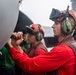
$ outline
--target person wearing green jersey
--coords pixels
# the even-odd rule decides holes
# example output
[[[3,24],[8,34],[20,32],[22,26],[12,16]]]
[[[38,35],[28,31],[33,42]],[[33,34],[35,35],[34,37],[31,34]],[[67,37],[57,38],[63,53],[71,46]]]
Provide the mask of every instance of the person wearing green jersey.
[[[15,74],[14,61],[13,61],[8,53],[8,52],[5,46],[3,46],[0,50],[0,75],[15,75]]]

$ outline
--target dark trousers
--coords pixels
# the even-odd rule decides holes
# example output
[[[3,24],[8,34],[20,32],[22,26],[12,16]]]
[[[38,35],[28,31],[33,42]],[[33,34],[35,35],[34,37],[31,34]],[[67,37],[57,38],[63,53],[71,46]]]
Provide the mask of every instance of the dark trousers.
[[[14,67],[10,68],[6,68],[8,69],[4,68],[0,68],[0,75],[15,75],[15,71]]]
[[[21,68],[16,65],[15,66],[15,70],[16,74],[14,75],[23,75],[23,72]]]

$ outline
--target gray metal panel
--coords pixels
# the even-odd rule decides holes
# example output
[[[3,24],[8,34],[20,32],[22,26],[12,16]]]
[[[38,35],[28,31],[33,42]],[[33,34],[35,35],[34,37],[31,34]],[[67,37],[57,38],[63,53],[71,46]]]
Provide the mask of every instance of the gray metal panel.
[[[76,1],[74,2],[72,2],[72,8],[76,13]]]
[[[72,2],[76,2],[76,0],[69,0]]]

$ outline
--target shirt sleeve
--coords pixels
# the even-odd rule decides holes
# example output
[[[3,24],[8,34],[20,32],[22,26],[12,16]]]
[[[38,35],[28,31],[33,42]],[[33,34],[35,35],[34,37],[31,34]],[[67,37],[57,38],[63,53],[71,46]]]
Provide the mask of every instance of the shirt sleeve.
[[[26,71],[24,72],[33,73],[31,74],[36,73],[37,74],[38,73],[42,73],[54,70],[60,67],[64,64],[69,60],[69,55],[65,49],[64,47],[57,48],[53,48],[50,52],[42,54],[32,58],[30,58],[24,53],[22,54],[13,47],[9,50],[9,53],[14,61],[15,61],[18,66],[22,68],[22,70]]]

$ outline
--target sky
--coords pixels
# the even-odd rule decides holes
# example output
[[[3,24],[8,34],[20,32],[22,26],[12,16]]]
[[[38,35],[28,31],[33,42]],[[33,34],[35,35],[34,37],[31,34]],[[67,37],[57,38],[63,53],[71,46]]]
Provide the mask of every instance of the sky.
[[[31,19],[34,23],[38,23],[44,26],[50,26],[51,27],[53,23],[49,18],[49,17],[51,13],[52,8],[58,9],[61,10],[66,10],[68,5],[70,6],[69,10],[70,8],[71,10],[71,4],[70,0],[23,0],[22,4],[20,5],[19,9]]]

